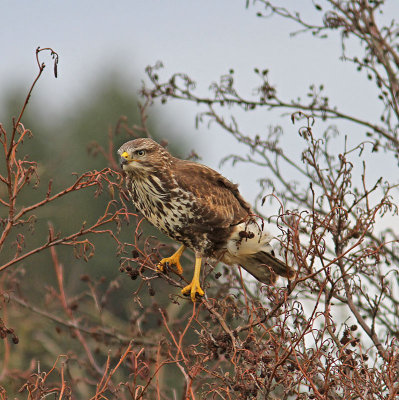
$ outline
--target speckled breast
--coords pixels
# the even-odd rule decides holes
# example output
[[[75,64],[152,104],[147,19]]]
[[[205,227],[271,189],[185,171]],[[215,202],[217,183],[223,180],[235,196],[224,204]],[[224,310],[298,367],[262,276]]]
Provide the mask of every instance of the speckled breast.
[[[173,239],[184,244],[188,247],[199,250],[207,245],[206,235],[202,234],[198,235],[193,232],[191,225],[195,220],[195,200],[192,194],[183,191],[177,187],[165,189],[161,182],[155,176],[147,180],[130,180],[127,185],[131,197],[135,205],[151,224]]]

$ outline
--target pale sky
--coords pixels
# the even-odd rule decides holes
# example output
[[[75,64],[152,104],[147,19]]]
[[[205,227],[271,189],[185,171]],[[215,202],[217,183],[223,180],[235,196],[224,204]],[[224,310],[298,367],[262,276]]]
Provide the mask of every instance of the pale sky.
[[[246,0],[171,0],[167,1],[139,0],[106,1],[102,0],[69,1],[41,0],[2,0],[0,45],[1,53],[0,74],[0,106],[4,90],[15,85],[29,85],[37,71],[34,54],[36,47],[51,47],[60,54],[59,79],[52,77],[50,57],[44,58],[48,68],[34,93],[49,110],[49,116],[83,98],[91,101],[87,88],[102,71],[114,70],[132,80],[137,86],[145,77],[144,68],[160,59],[166,67],[161,76],[167,77],[175,72],[186,72],[197,82],[201,92],[205,93],[211,82],[234,67],[238,86],[250,94],[258,82],[253,72],[254,67],[269,68],[271,78],[280,93],[288,98],[304,97],[309,84],[324,84],[332,103],[338,104],[345,111],[363,118],[371,117],[376,119],[380,110],[375,100],[375,87],[356,71],[353,65],[339,61],[341,52],[340,43],[337,37],[317,41],[310,35],[289,36],[297,27],[294,23],[280,18],[262,19],[255,16],[258,7],[245,8]],[[206,164],[218,169],[220,159],[231,151],[238,152],[246,150],[227,140],[227,135],[214,125],[208,130],[206,126],[195,129],[195,114],[201,110],[194,105],[174,101],[162,108],[162,114],[157,122],[175,127],[176,139],[183,135],[188,137]],[[265,112],[243,116],[243,125],[251,132],[257,132],[272,124],[283,124],[288,137],[297,137],[297,127],[290,125],[288,116],[282,119],[279,113]],[[252,172],[244,165],[232,169],[226,165],[221,171],[240,185],[243,193],[251,202],[255,194],[256,179],[264,172]],[[299,10],[309,18],[322,16],[315,12],[311,1],[288,0],[280,4],[299,4]],[[399,15],[399,1],[388,0],[390,15]],[[300,156],[300,151],[294,144],[286,151],[292,151],[294,156]],[[350,136],[358,133],[346,124],[343,128]],[[381,173],[384,169],[384,156],[378,162]]]

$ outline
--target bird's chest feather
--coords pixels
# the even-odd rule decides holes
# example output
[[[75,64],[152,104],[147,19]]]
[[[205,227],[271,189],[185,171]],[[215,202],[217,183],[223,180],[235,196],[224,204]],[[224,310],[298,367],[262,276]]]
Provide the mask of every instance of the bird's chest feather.
[[[136,206],[143,214],[149,222],[168,235],[177,240],[181,240],[183,233],[194,218],[195,214],[195,206],[193,200],[192,195],[182,192],[178,187],[171,185],[167,185],[155,176],[144,180],[131,180],[128,184],[128,188],[133,201]]]

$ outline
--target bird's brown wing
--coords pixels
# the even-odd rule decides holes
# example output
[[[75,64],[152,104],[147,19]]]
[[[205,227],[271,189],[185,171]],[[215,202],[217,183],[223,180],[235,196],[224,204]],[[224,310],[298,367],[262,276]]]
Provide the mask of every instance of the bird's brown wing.
[[[193,204],[192,209],[196,216],[194,223],[197,229],[205,231],[209,229],[224,228],[237,224],[245,219],[251,212],[251,207],[242,197],[239,192],[238,186],[234,184],[217,172],[210,168],[198,163],[176,159],[174,166],[174,176],[179,187],[184,191],[192,192],[195,198],[195,204]]]

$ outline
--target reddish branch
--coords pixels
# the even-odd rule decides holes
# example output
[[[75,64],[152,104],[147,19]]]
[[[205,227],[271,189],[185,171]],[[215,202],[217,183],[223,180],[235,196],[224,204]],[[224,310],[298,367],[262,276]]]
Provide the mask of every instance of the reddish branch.
[[[47,373],[32,373],[32,367],[16,372],[11,370],[14,348],[7,342],[2,378],[20,376],[29,381],[22,387],[31,397],[53,393],[66,399],[81,385],[94,394],[92,399],[119,398],[194,399],[251,399],[262,398],[339,400],[354,398],[377,400],[394,399],[398,393],[398,296],[397,265],[399,261],[397,233],[394,228],[378,232],[376,222],[397,212],[397,184],[380,179],[371,182],[366,171],[367,159],[384,146],[387,157],[398,152],[398,83],[397,25],[379,26],[375,16],[384,2],[328,0],[314,6],[322,16],[320,24],[305,21],[299,13],[268,0],[253,2],[260,7],[259,17],[280,16],[299,23],[301,30],[321,37],[331,30],[341,31],[344,46],[353,36],[364,44],[364,57],[354,57],[344,48],[344,57],[369,74],[376,84],[384,110],[378,122],[357,117],[332,106],[322,87],[311,86],[307,102],[282,98],[270,80],[268,71],[255,70],[260,82],[253,97],[243,96],[236,88],[233,70],[212,85],[210,96],[197,95],[194,80],[183,74],[175,74],[163,82],[159,78],[159,65],[148,69],[149,85],[142,90],[146,100],[140,107],[141,124],[130,127],[125,117],[109,132],[107,146],[91,143],[92,154],[99,154],[116,170],[115,139],[120,133],[128,138],[150,134],[147,122],[147,107],[159,98],[164,102],[171,98],[198,103],[203,109],[196,121],[214,122],[243,146],[240,154],[227,157],[224,161],[241,162],[261,169],[268,178],[261,181],[258,214],[262,214],[264,200],[270,200],[281,210],[271,219],[280,229],[281,256],[298,270],[292,282],[278,282],[276,287],[258,286],[234,270],[214,265],[205,267],[206,295],[200,303],[193,305],[178,294],[176,289],[184,285],[184,279],[170,271],[160,274],[155,267],[163,254],[174,248],[148,232],[148,225],[142,217],[129,211],[130,201],[121,187],[122,175],[110,169],[88,172],[77,178],[75,183],[55,194],[50,183],[45,197],[37,203],[17,208],[17,200],[22,188],[29,189],[36,172],[36,162],[18,158],[18,149],[29,132],[20,123],[31,89],[10,137],[1,126],[0,135],[6,167],[0,181],[8,189],[0,202],[8,210],[0,240],[2,247],[13,231],[18,243],[14,256],[1,265],[1,289],[5,303],[0,326],[10,339],[11,313],[17,310],[32,313],[56,324],[58,335],[75,343],[62,365],[57,360]],[[90,226],[83,225],[72,234],[64,235],[50,226],[47,239],[35,249],[25,250],[18,229],[27,224],[38,209],[72,193],[92,188],[99,194],[106,184],[113,199]],[[106,234],[115,242],[122,275],[110,283],[84,274],[81,280],[86,289],[73,295],[64,283],[64,270],[56,252],[56,245],[73,246],[76,255],[88,259],[95,249],[89,237],[94,234]],[[302,151],[297,160],[286,153],[280,139],[282,128],[271,128],[268,134],[252,135],[241,129],[237,118],[226,116],[222,109],[227,104],[231,113],[238,107],[247,112],[280,109],[289,113],[301,140]],[[18,262],[49,248],[58,285],[44,289],[54,310],[49,311],[29,302],[19,291]],[[347,121],[372,131],[369,139],[350,148],[346,142],[341,147],[334,140],[335,129],[322,130],[320,121]],[[128,321],[118,319],[108,305],[109,294],[117,292],[119,304],[129,303]],[[128,277],[132,285],[131,298],[125,299],[118,290],[120,282]],[[125,222],[130,222],[128,243],[119,236]],[[165,377],[176,373],[176,387],[171,387]],[[193,260],[189,253],[182,263],[189,267]],[[298,176],[295,182],[289,174],[293,169]],[[71,364],[79,367],[79,377],[75,374]],[[0,386],[0,398],[5,398],[5,391]],[[38,61],[39,71],[38,79],[44,67]],[[57,382],[52,387],[50,377]]]

